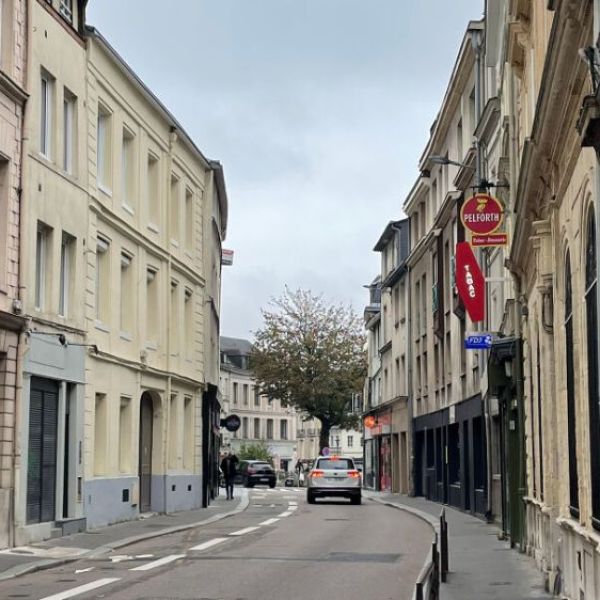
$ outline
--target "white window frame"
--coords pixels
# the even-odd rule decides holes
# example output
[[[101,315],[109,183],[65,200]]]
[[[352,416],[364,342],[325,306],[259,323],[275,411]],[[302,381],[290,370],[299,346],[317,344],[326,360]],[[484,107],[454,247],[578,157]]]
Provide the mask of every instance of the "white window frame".
[[[72,24],[73,22],[73,0],[60,0],[59,8],[58,10],[60,15],[67,21]]]
[[[128,281],[131,275],[130,269],[132,268],[133,256],[128,252],[122,249],[120,257],[120,332],[122,337],[130,332],[128,328],[133,323],[129,322],[133,319],[133,314],[125,315],[131,309],[132,296],[133,290],[129,289],[131,287]],[[126,298],[124,292],[128,292],[130,296]],[[124,281],[126,284],[128,289],[124,289]]]
[[[134,187],[135,151],[134,147],[135,137],[133,133],[127,126],[123,127],[121,142],[121,183],[122,205],[128,212],[133,213],[133,199],[135,195]]]
[[[70,285],[72,272],[71,257],[71,251],[70,244],[74,242],[74,238],[67,233],[63,232],[61,244],[60,270],[59,289],[59,315],[65,318],[69,316]]]
[[[75,129],[76,107],[76,97],[65,88],[63,100],[63,168],[66,173],[73,174],[74,170],[74,149],[75,141],[74,137]]]
[[[44,309],[46,290],[47,261],[48,229],[44,224],[38,222],[36,237],[36,250],[35,285],[35,308],[40,311]]]
[[[102,104],[98,103],[97,128],[97,144],[96,151],[97,167],[97,179],[98,187],[107,194],[111,194],[112,178],[112,154],[111,150],[112,138],[112,113]]]
[[[96,305],[96,321],[99,323],[103,323],[100,312],[101,312],[101,304],[100,300],[102,292],[100,288],[101,281],[100,280],[100,264],[101,256],[109,252],[110,248],[110,242],[104,238],[98,237],[96,245],[96,275],[95,279]],[[105,259],[110,261],[110,255]],[[110,267],[108,270],[110,278]]]
[[[52,127],[53,93],[54,79],[46,72],[42,70],[40,83],[40,153],[47,159],[51,160],[52,138]]]

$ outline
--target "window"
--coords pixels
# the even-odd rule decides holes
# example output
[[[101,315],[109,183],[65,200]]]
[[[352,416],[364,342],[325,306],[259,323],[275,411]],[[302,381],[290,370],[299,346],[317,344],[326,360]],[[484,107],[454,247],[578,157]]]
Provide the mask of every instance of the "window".
[[[109,319],[110,295],[111,295],[110,284],[110,255],[109,251],[110,247],[109,241],[98,236],[96,248],[96,284],[95,288],[96,294],[96,317],[99,322],[108,323]]]
[[[7,254],[9,249],[7,242],[8,238],[9,216],[9,190],[8,179],[10,175],[9,161],[0,157],[0,240],[2,240],[0,243],[0,290],[4,290],[7,283]]]
[[[49,275],[48,270],[48,263],[50,255],[51,229],[41,222],[38,222],[36,237],[36,259],[35,282],[35,307],[39,310],[45,309],[47,283]]]
[[[457,138],[457,162],[462,162],[464,158],[463,141],[463,123],[461,118],[457,124],[457,132],[456,130]]]
[[[72,281],[75,244],[75,238],[64,232],[63,231],[61,245],[59,293],[59,315],[65,317],[69,317],[69,310],[72,291]]]
[[[122,396],[120,399],[119,420],[119,471],[122,473],[131,473],[132,455],[132,417],[131,398]]]
[[[159,320],[158,301],[158,271],[153,267],[147,267],[146,274],[146,336],[147,340],[154,344],[158,341],[158,324]]]
[[[122,167],[121,180],[122,204],[129,209],[133,209],[135,193],[134,188],[134,173],[135,167],[134,144],[134,134],[128,129],[124,127],[122,137]]]
[[[40,151],[46,158],[51,159],[52,132],[53,118],[52,120],[54,80],[49,74],[43,72],[41,76],[41,89],[40,100],[41,104],[40,123]]]
[[[94,431],[94,475],[106,474],[106,459],[108,443],[107,436],[108,432],[107,409],[107,401],[106,394],[96,393],[95,398]]]
[[[598,326],[597,303],[597,257],[595,223],[594,213],[591,212],[587,226],[587,234],[585,276],[586,333],[588,366],[588,391],[590,434],[590,447],[592,502],[592,524],[596,529],[600,529],[600,418],[598,384],[598,341],[597,334]]]
[[[188,188],[186,188],[185,193],[185,248],[190,252],[192,251],[194,246],[193,242],[194,220],[194,197],[192,191]]]
[[[283,440],[287,440],[288,438],[288,421],[286,420],[281,420],[280,423],[280,439]]]
[[[254,406],[256,407],[260,407],[261,401],[259,393],[258,386],[254,386]]]
[[[193,398],[188,396],[184,397],[184,436],[183,440],[184,450],[184,468],[187,470],[193,470],[194,458],[194,439]]]
[[[180,199],[179,196],[179,179],[173,174],[171,175],[170,196],[170,236],[172,241],[179,241],[179,217],[180,219],[179,206]]]
[[[153,154],[148,154],[147,163],[147,206],[149,222],[156,226],[160,222],[159,189],[159,162],[157,157]]]
[[[248,436],[248,418],[243,416],[242,421],[242,438],[247,440]]]
[[[249,388],[248,384],[243,384],[243,404],[244,406],[248,406],[249,402]]]
[[[131,332],[133,328],[133,279],[132,256],[126,252],[122,252],[120,262],[120,298],[121,302],[120,307],[120,332]]]
[[[72,0],[60,0],[59,9],[60,14],[67,22],[72,23],[73,21],[73,11]]]
[[[352,448],[353,446],[353,437],[352,435],[348,435],[347,438],[347,446],[348,448]]]
[[[179,329],[180,325],[179,310],[179,304],[180,300],[179,295],[179,286],[176,280],[171,281],[170,323],[170,355],[177,355],[179,352]]]
[[[193,356],[194,329],[193,308],[193,294],[192,290],[186,287],[184,294],[184,321],[185,341],[186,359],[191,360]]]
[[[235,382],[233,384],[233,404],[236,405],[237,405],[238,401],[238,384],[239,383]]]
[[[98,105],[97,128],[97,180],[100,187],[106,191],[111,189],[111,177],[112,173],[111,164],[111,115],[109,111],[101,105]]]
[[[254,418],[254,437],[255,439],[259,439],[260,437],[260,419],[258,418]]]
[[[74,159],[76,155],[75,149],[76,143],[76,97],[65,88],[63,102],[63,168],[66,173],[73,174],[75,169],[74,163]]]
[[[574,345],[573,324],[572,281],[570,259],[570,252],[567,251],[565,262],[565,317],[564,321],[565,331],[566,372],[568,435],[569,477],[569,506],[571,514],[577,518],[579,513],[577,446],[576,408],[574,359],[573,352]]]
[[[273,419],[267,419],[267,424],[266,435],[267,439],[272,440],[273,438]]]

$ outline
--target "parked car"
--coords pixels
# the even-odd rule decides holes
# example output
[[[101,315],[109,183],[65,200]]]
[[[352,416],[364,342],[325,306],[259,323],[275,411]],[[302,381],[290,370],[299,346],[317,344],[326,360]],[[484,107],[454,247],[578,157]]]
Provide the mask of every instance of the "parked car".
[[[348,497],[353,504],[361,504],[361,474],[356,468],[352,458],[329,456],[317,458],[313,467],[307,477],[307,500],[308,504],[314,504],[317,497]]]
[[[267,485],[271,488],[275,488],[277,479],[276,474],[272,466],[268,462],[257,460],[242,460],[238,466],[238,475],[242,484],[246,487],[252,487],[255,485]]]

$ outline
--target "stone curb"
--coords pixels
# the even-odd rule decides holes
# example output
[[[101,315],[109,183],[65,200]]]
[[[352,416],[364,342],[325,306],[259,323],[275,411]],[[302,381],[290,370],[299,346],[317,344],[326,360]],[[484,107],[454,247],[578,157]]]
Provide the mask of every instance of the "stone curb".
[[[54,559],[44,559],[24,565],[18,565],[7,570],[0,574],[0,582],[38,571],[48,569],[84,559],[96,559],[116,549],[150,539],[184,531],[216,522],[243,512],[249,506],[249,493],[243,488],[243,494],[240,502],[236,508],[225,513],[220,513],[202,521],[169,527],[162,529],[120,539],[87,551],[79,555],[71,557]]]

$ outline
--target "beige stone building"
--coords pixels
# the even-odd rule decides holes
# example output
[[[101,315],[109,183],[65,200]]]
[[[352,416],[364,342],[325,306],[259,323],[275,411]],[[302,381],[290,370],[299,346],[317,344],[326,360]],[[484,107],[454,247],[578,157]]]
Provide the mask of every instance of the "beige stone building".
[[[229,432],[223,428],[222,450],[239,451],[241,445],[263,442],[267,445],[274,459],[274,468],[283,470],[292,469],[297,458],[296,433],[296,412],[293,408],[283,406],[279,400],[275,399],[269,402],[266,396],[260,395],[255,384],[255,380],[249,366],[249,360],[252,344],[244,339],[221,337],[221,381],[220,385],[223,417],[233,414],[238,415],[242,423],[237,432]]]
[[[205,506],[210,478],[203,470],[211,450],[203,433],[212,428],[213,413],[203,414],[203,395],[216,396],[220,299],[221,245],[227,229],[227,198],[221,164],[206,158],[173,116],[96,30],[85,26],[85,2],[31,0],[29,17],[30,53],[27,90],[31,92],[25,124],[23,234],[21,248],[23,311],[31,321],[24,351],[15,514],[17,543],[134,518],[147,511],[169,512]]]
[[[1,4],[0,35],[0,263],[0,490],[0,549],[12,545],[14,537],[13,527],[14,519],[15,464],[14,459],[17,448],[18,389],[21,376],[23,346],[20,342],[20,333],[26,328],[26,321],[22,315],[22,309],[19,247],[22,224],[20,218],[21,197],[22,147],[24,110],[27,98],[25,90],[27,38],[26,23],[27,8],[25,0]]]
[[[410,319],[409,314],[409,280],[406,260],[409,252],[409,220],[389,221],[373,249],[381,255],[381,273],[370,287],[370,302],[364,311],[365,325],[367,330],[368,382],[363,410],[364,450],[364,485],[372,489],[408,493],[410,489],[411,439],[411,416],[408,398],[409,350]]]

